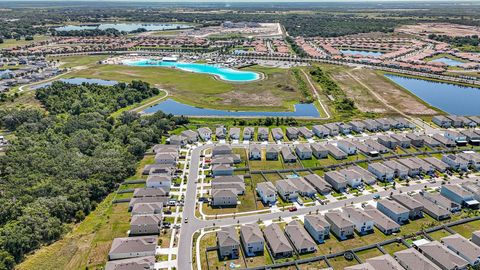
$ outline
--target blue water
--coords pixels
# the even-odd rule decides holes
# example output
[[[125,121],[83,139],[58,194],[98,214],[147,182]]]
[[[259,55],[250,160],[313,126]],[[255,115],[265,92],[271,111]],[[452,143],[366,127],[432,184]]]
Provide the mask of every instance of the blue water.
[[[100,79],[77,78],[76,78],[71,78],[67,79],[62,79],[56,80],[62,82],[79,85],[83,83],[96,84],[106,86],[112,86],[118,83],[117,81],[104,80]],[[48,82],[46,83],[41,84],[31,87],[33,89],[37,89],[49,86],[54,82]]]
[[[467,87],[454,84],[444,83],[418,79],[401,76],[386,74],[386,77],[408,90],[426,102],[450,114],[471,116],[474,115],[480,115],[480,88]]]
[[[257,80],[261,77],[258,73],[249,71],[241,71],[212,65],[204,64],[193,63],[175,62],[166,62],[151,60],[147,60],[143,60],[135,61],[124,61],[124,64],[133,66],[162,67],[172,67],[192,72],[199,73],[209,74],[217,76],[223,80],[227,81],[240,82],[245,82]]]
[[[369,51],[355,50],[339,50],[344,54],[346,54],[357,55],[357,54],[365,56],[371,56],[375,57],[379,56],[383,54],[382,52]]]
[[[192,28],[192,25],[180,24],[174,24],[166,23],[162,24],[158,23],[118,23],[116,24],[100,24],[95,26],[81,25],[69,25],[55,28],[56,31],[62,31],[85,30],[90,30],[97,29],[104,30],[110,28],[115,29],[119,31],[131,32],[140,28],[144,28],[148,31],[153,31],[170,30]]]
[[[441,62],[447,64],[449,66],[458,66],[462,64],[463,64],[463,62],[448,58],[449,57],[443,57],[430,61],[433,62]]]
[[[165,113],[170,113],[175,115],[194,116],[208,116],[231,117],[310,117],[314,118],[320,116],[319,112],[313,104],[295,104],[295,111],[291,112],[269,112],[247,111],[231,111],[210,109],[193,107],[189,105],[183,104],[171,99],[168,99],[160,103],[145,110],[144,113],[153,113],[158,111],[162,111]]]

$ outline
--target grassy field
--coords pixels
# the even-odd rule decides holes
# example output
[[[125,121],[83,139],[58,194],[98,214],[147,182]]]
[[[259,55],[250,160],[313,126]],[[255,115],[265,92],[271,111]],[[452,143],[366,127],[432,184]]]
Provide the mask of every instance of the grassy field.
[[[142,80],[169,91],[169,96],[180,102],[195,106],[199,106],[218,109],[241,110],[260,110],[289,111],[293,110],[293,104],[297,103],[303,98],[297,87],[297,83],[290,70],[255,66],[244,69],[263,73],[266,76],[264,80],[248,83],[231,83],[218,80],[209,75],[192,73],[169,68],[149,67],[138,67],[115,65],[94,65],[90,68],[72,72],[69,77],[99,78],[103,79],[127,82],[134,80]]]
[[[46,36],[40,35],[36,35],[38,36],[34,36],[34,40],[30,41],[26,41],[25,39],[18,40],[12,39],[4,39],[4,41],[1,45],[0,43],[0,49],[9,49],[14,47],[27,45],[38,41],[42,41],[48,39],[48,37]]]
[[[109,57],[107,56],[109,55],[80,55],[76,56],[71,56],[53,57],[49,57],[48,60],[54,61],[58,61],[61,63],[61,67],[66,68],[82,67],[85,66],[95,64],[99,61],[104,60]]]

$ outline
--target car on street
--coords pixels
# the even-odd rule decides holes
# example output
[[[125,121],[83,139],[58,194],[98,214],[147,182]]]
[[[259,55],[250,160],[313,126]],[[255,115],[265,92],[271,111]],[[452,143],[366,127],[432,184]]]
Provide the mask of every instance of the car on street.
[[[288,210],[290,211],[288,212],[293,212],[297,211],[297,209],[294,205],[292,208],[291,206]]]

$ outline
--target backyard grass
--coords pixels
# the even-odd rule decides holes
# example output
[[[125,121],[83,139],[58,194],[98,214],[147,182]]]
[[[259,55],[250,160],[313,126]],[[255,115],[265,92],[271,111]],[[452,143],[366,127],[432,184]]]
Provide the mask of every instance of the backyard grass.
[[[442,229],[443,230],[439,230],[435,232],[430,233],[429,236],[436,240],[440,241],[440,239],[444,237],[452,235],[447,231]]]
[[[298,89],[297,83],[292,74],[292,70],[255,66],[243,69],[251,71],[260,72],[265,75],[265,79],[248,83],[231,83],[218,80],[210,75],[182,71],[177,69],[154,67],[140,67],[116,65],[95,65],[90,68],[73,72],[70,76],[89,78],[95,78],[127,82],[134,80],[142,80],[167,90],[170,97],[180,102],[191,105],[217,109],[240,110],[248,110],[293,111],[293,105],[300,102],[302,95]]]
[[[400,243],[393,243],[386,245],[382,246],[385,251],[390,255],[393,256],[394,253],[399,251],[407,249],[407,248],[404,244]]]
[[[479,220],[451,227],[451,229],[468,239],[471,238],[473,230],[474,231],[479,230],[480,226],[480,220]]]
[[[366,250],[359,252],[354,253],[359,257],[362,262],[365,262],[366,260],[366,259],[375,257],[383,255],[383,253],[377,248],[374,248]]]

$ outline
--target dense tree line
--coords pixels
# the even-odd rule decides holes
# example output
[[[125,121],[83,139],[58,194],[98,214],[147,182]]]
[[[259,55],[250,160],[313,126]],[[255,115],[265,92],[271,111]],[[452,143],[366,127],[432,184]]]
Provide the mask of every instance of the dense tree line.
[[[104,30],[100,29],[95,29],[73,30],[64,30],[60,31],[52,30],[52,32],[51,32],[53,36],[80,36],[85,37],[100,36],[119,37],[119,36],[127,34],[127,32],[118,30],[113,28],[108,28]]]
[[[66,230],[66,223],[79,222],[95,208],[98,202],[115,189],[119,182],[135,173],[136,163],[148,148],[161,141],[162,135],[179,125],[187,123],[187,119],[158,112],[150,116],[140,117],[137,113],[125,112],[116,119],[109,116],[112,112],[126,104],[125,100],[135,101],[149,95],[129,95],[133,92],[151,89],[146,83],[136,82],[128,85],[119,85],[110,87],[87,84],[80,86],[61,83],[57,83],[44,90],[39,90],[40,100],[48,112],[32,109],[0,110],[0,126],[13,132],[14,138],[5,155],[0,157],[0,256],[0,270],[12,269],[16,263],[22,260],[26,254],[44,245],[58,240]]]
[[[478,35],[466,36],[459,36],[451,37],[453,36],[441,35],[431,34],[427,37],[430,39],[451,44],[455,46],[475,46],[473,47],[479,46],[480,42],[480,39]]]

